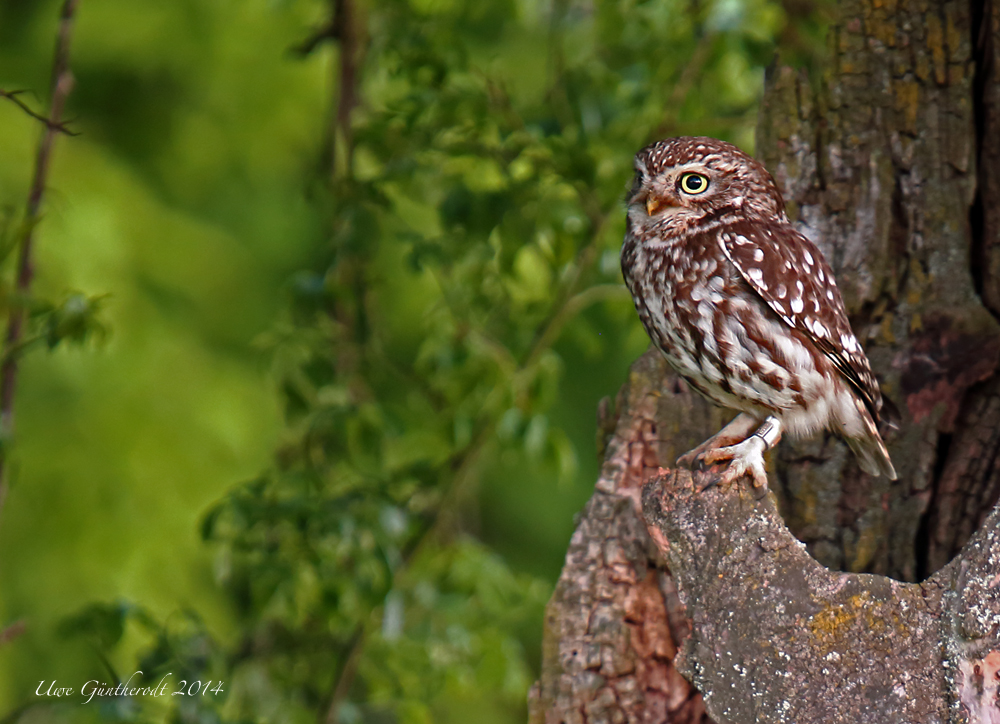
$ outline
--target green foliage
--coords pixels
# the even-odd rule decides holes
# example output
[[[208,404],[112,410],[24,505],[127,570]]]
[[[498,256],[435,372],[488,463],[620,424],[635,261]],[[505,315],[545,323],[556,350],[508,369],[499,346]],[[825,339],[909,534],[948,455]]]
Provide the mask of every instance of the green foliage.
[[[235,624],[223,636],[194,614],[161,618],[136,605],[91,606],[63,622],[63,634],[86,637],[123,671],[122,645],[138,651],[145,686],[164,676],[226,682],[225,696],[124,699],[101,710],[106,718],[176,721],[389,722],[469,721],[521,721],[550,584],[533,565],[505,555],[547,510],[521,511],[501,536],[489,533],[498,518],[487,509],[498,488],[555,490],[556,480],[585,497],[594,475],[592,413],[597,396],[618,387],[624,367],[646,344],[617,270],[625,194],[635,150],[658,137],[691,133],[720,136],[748,147],[764,69],[787,22],[779,5],[768,0],[581,2],[381,0],[362,5],[363,56],[351,131],[330,132],[323,165],[316,123],[302,121],[314,143],[296,173],[308,177],[307,211],[324,231],[307,268],[287,281],[288,312],[258,342],[269,350],[284,404],[286,427],[272,467],[214,503],[201,522]],[[247,146],[171,150],[166,120],[192,89],[180,81],[197,66],[151,49],[126,48],[135,39],[111,41],[90,63],[98,77],[81,102],[101,118],[106,141],[172,188],[172,197],[238,228],[257,211],[232,199],[210,206],[187,188],[207,188],[216,166],[248,165],[259,138],[234,129]],[[77,294],[44,312],[45,328],[68,340],[99,330],[90,313],[102,300]],[[326,6],[304,1],[277,4],[270,12],[287,17]],[[96,72],[127,51],[143,58],[126,71]],[[149,123],[164,132],[154,145],[138,131]],[[145,95],[149,78],[162,78],[163,94]],[[219,94],[249,92],[205,80]],[[599,390],[585,375],[602,363]],[[572,525],[563,502],[557,530]],[[515,492],[503,505],[531,507]],[[172,295],[155,293],[165,307],[176,308]],[[537,557],[530,544],[522,544],[523,559]],[[122,95],[121,115],[107,108]]]
[[[19,283],[22,248],[31,242],[38,225],[38,219],[23,219],[17,224],[18,211],[10,205],[2,210],[0,218],[0,319],[7,320],[18,311],[27,315],[27,328],[21,330],[19,338],[13,344],[9,339],[2,357],[18,357],[38,342],[44,342],[50,351],[64,342],[75,345],[82,345],[89,340],[105,341],[109,329],[101,319],[100,312],[107,299],[107,294],[89,295],[78,292],[64,292],[62,301],[58,302],[32,293],[30,289],[25,294]]]

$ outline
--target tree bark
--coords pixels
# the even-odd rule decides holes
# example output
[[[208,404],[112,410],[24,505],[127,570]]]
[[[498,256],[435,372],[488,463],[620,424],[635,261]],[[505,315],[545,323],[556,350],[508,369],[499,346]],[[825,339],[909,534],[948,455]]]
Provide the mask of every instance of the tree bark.
[[[775,175],[795,222],[824,252],[834,269],[856,330],[888,395],[899,403],[904,421],[888,445],[901,480],[894,483],[862,474],[844,443],[829,436],[779,447],[770,460],[771,495],[758,500],[744,483],[725,490],[711,484],[718,472],[661,471],[731,418],[691,393],[652,351],[637,362],[620,397],[600,479],[569,546],[565,568],[547,612],[541,677],[530,696],[531,722],[752,722],[1000,722],[1000,513],[991,510],[1000,492],[1000,18],[994,0],[933,4],[886,0],[851,0],[840,5],[822,78],[776,65],[767,75],[756,154]]]

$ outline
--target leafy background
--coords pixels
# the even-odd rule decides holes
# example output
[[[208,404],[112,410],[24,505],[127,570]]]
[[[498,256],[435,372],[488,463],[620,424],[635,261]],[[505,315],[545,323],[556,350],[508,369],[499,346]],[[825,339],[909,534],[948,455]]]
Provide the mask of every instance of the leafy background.
[[[317,0],[81,0],[73,40],[72,138],[59,138],[37,245],[33,307],[63,309],[67,300],[107,295],[87,317],[86,334],[23,357],[9,489],[0,521],[0,713],[8,721],[524,722],[526,690],[537,674],[544,606],[558,573],[575,514],[589,496],[598,469],[597,403],[616,392],[647,341],[621,284],[618,255],[633,153],[658,136],[700,134],[726,138],[751,151],[755,108],[777,45],[794,63],[811,64],[822,46],[823,9],[804,2],[631,0],[355,0],[359,101],[348,133],[334,122],[342,47],[330,40],[302,49],[339,4]],[[46,94],[59,4],[54,0],[0,0],[0,88]],[[0,305],[12,305],[11,248],[27,191],[39,125],[10,103],[0,104],[0,224],[7,252]],[[185,697],[38,697],[39,681],[76,688],[90,679],[112,685],[142,669],[132,684],[211,680],[220,692]]]

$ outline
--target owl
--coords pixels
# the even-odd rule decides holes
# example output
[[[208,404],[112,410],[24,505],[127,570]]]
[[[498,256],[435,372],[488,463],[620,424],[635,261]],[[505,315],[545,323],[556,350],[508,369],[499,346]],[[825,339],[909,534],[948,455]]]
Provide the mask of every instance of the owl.
[[[707,137],[682,137],[656,142],[635,156],[635,181],[628,198],[627,225],[621,256],[623,275],[646,331],[671,365],[693,388],[718,405],[740,412],[724,429],[677,460],[680,465],[728,463],[721,480],[728,484],[749,473],[755,486],[767,488],[763,454],[785,434],[801,439],[829,429],[847,441],[865,473],[897,478],[877,426],[884,401],[864,352],[852,330],[832,271],[817,247],[790,225],[779,190],[766,168],[733,145]]]

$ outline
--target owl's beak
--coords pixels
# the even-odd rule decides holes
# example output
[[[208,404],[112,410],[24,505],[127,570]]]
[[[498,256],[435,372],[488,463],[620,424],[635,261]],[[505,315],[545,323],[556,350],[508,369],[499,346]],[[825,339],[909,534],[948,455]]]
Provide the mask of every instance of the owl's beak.
[[[666,207],[674,205],[669,198],[662,196],[649,196],[646,200],[646,208],[648,216],[653,216],[661,210]]]

